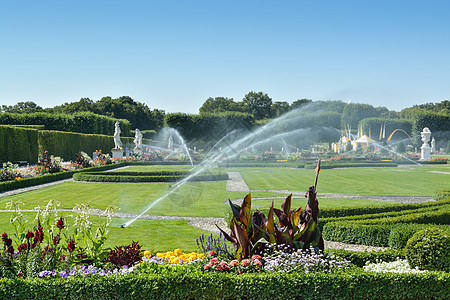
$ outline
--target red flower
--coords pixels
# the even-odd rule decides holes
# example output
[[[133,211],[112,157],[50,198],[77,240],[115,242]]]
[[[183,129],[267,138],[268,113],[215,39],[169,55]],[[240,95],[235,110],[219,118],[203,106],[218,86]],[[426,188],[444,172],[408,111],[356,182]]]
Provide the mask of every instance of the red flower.
[[[18,250],[20,252],[25,251],[23,250],[27,250],[28,246],[25,242],[24,244],[19,245]]]
[[[241,265],[244,267],[246,267],[250,265],[251,263],[251,261],[247,259],[245,259],[241,261]]]
[[[211,263],[209,263],[205,265],[204,268],[206,270],[208,270],[209,267],[211,267]]]
[[[53,240],[53,244],[56,245],[58,245],[60,240],[60,239],[59,235],[56,235]]]
[[[3,233],[2,236],[2,240],[4,244],[8,238],[8,237],[7,233]]]
[[[230,269],[230,268],[227,262],[225,261],[221,261],[221,265],[224,271],[229,271]]]
[[[34,237],[34,233],[30,231],[26,234],[26,239],[28,239],[28,240]]]
[[[213,258],[212,260],[211,258],[210,264],[215,265],[219,264],[219,262],[217,258]]]
[[[24,273],[23,275],[23,272],[20,272],[16,275],[20,278],[23,277]]]
[[[70,240],[68,244],[67,248],[69,252],[73,252],[75,249],[75,242],[72,240]]]
[[[255,255],[252,256],[251,260],[253,261],[257,260],[261,261],[261,259],[262,259],[260,255],[255,254]]]
[[[257,268],[259,268],[263,265],[262,264],[259,260],[255,260],[257,261],[254,261],[254,265],[255,264]]]
[[[6,251],[8,253],[12,255],[13,253],[14,255],[14,250],[13,246],[9,246]]]
[[[57,228],[62,229],[65,227],[63,218],[61,216],[60,218],[57,222]]]
[[[218,254],[214,251],[212,250],[208,252],[208,256],[209,255],[213,257],[216,257],[217,255]]]
[[[230,262],[230,266],[232,267],[236,267],[235,266],[239,265],[239,261],[237,260],[233,260]]]

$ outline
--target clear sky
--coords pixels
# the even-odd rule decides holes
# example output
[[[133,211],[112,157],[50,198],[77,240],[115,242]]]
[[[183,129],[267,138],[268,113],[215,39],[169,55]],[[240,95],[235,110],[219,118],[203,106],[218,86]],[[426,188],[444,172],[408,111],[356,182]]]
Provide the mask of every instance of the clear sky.
[[[0,104],[12,105],[20,101],[33,101],[45,108],[76,101],[85,96],[97,101],[104,96],[118,97],[126,95],[153,108],[174,112],[198,113],[198,109],[208,97],[224,96],[239,102],[248,91],[264,91],[275,101],[291,102],[303,98],[318,100],[340,100],[384,106],[397,111],[416,104],[450,99],[450,1],[403,1],[389,0],[355,1],[269,0],[247,1],[242,0],[124,1],[46,1],[16,1],[0,0]]]

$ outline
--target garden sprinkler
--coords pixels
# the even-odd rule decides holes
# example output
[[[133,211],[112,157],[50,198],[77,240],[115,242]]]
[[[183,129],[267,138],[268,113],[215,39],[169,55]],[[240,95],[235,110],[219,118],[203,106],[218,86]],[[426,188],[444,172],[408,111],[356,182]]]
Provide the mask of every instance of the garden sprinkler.
[[[126,224],[120,224],[119,227],[121,228],[125,228],[126,226]]]

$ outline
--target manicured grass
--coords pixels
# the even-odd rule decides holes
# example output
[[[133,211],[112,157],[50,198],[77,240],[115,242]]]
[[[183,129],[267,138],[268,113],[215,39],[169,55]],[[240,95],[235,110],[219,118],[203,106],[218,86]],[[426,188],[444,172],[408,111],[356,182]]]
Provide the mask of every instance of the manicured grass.
[[[105,209],[110,205],[119,206],[121,212],[134,213],[140,213],[155,200],[166,195],[173,190],[172,183],[96,183],[74,182],[67,182],[57,185],[7,197],[0,198],[0,208],[5,210],[7,201],[20,201],[26,204],[20,207],[30,209],[39,205],[44,206],[51,200],[62,203],[59,208],[72,209],[76,204],[88,203],[95,208]],[[223,203],[229,199],[245,197],[246,192],[226,192],[226,181],[218,182],[189,182],[163,199],[146,214],[188,216],[205,216],[222,217],[228,207]],[[256,192],[255,196],[263,197],[280,195],[275,193],[265,192]]]
[[[394,202],[388,201],[373,201],[350,199],[331,199],[323,198],[319,197],[319,208],[322,209],[340,207],[368,206],[366,205],[381,206],[391,204]],[[252,208],[260,210],[264,208],[268,210],[272,202],[272,199],[252,199]],[[294,196],[292,200],[292,208],[296,209],[301,206],[303,210],[306,206],[306,198],[302,197]],[[283,198],[273,199],[275,208],[280,208],[283,201],[284,201],[285,197]]]
[[[151,165],[149,166],[128,166],[128,167],[117,170],[112,170],[115,172],[153,172],[169,170],[174,170],[178,169],[183,170],[189,170],[193,168],[193,166],[187,165]]]
[[[450,174],[445,174],[433,173],[428,171],[437,171],[450,172],[450,168],[446,165],[426,165],[422,166],[410,165],[400,165],[399,167],[393,168],[360,168],[328,169],[322,170],[319,177],[318,188],[319,193],[359,194],[366,195],[418,196],[431,196],[435,190],[450,188]],[[315,171],[302,169],[294,170],[273,170],[267,171],[261,168],[256,169],[240,169],[241,174],[247,184],[251,190],[279,190],[306,191],[310,185],[314,184]]]

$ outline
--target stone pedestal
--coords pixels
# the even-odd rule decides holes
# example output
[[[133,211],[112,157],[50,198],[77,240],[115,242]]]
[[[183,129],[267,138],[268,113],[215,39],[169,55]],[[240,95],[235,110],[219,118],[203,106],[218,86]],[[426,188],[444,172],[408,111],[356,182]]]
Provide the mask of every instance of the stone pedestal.
[[[427,160],[431,160],[431,147],[427,145],[429,144],[425,144],[421,146],[421,159],[419,160],[423,161]]]
[[[114,148],[110,151],[112,151],[112,158],[123,158],[123,148]]]

